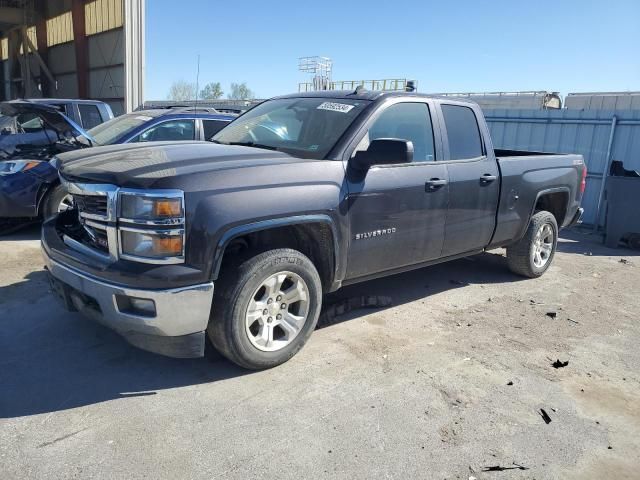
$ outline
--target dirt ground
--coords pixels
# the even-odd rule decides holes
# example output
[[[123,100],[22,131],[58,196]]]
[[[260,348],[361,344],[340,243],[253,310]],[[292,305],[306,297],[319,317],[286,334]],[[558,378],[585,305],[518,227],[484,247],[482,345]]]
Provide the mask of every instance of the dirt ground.
[[[508,273],[501,250],[347,288],[326,299],[325,326],[317,330],[301,353],[283,366],[264,372],[247,372],[214,355],[199,360],[174,360],[135,350],[110,331],[73,314],[65,313],[48,291],[35,228],[0,240],[0,479],[124,478],[247,479],[251,478],[440,479],[639,479],[640,467],[640,252],[605,249],[597,237],[577,232],[564,233],[552,268],[540,279],[524,280]],[[393,304],[387,308],[344,310],[345,300],[363,295],[389,297]],[[569,365],[554,369],[556,359]]]

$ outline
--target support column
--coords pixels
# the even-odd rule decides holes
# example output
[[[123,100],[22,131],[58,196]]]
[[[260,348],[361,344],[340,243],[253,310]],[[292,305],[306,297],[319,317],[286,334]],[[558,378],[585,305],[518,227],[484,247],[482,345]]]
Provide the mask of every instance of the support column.
[[[78,98],[89,98],[88,77],[88,47],[85,24],[85,4],[84,0],[72,0],[72,18],[74,38],[74,42],[76,61],[76,73],[78,88]]]
[[[48,56],[47,33],[46,19],[42,15],[36,23],[36,40],[37,50],[43,62],[48,66]],[[52,91],[55,87],[55,85],[51,85],[51,83],[45,72],[43,72],[41,67],[40,78],[41,88],[43,97],[52,97]]]
[[[130,112],[142,104],[144,100],[143,90],[145,77],[145,0],[123,0],[124,16],[125,60],[125,112]]]

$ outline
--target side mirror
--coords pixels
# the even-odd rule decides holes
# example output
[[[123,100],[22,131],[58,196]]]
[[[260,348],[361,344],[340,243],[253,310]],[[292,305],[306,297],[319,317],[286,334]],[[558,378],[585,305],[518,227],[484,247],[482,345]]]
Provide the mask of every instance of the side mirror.
[[[371,141],[367,151],[358,151],[351,160],[353,167],[359,170],[368,170],[372,165],[412,163],[413,159],[413,155],[414,151],[412,142],[400,139],[392,138],[382,138]]]

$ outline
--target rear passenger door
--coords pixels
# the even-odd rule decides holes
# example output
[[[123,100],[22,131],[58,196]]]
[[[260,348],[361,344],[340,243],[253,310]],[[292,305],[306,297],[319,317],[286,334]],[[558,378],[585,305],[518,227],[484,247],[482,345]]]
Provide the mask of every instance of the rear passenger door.
[[[467,105],[442,102],[439,107],[444,129],[443,138],[445,157],[449,175],[449,202],[442,255],[444,257],[483,249],[489,243],[494,231],[496,213],[499,197],[500,180],[498,166],[490,144],[486,146],[483,139],[488,137],[485,124],[478,120],[479,109],[472,109]]]
[[[365,128],[355,139],[357,146],[351,156],[360,150],[367,150],[370,141],[381,138],[394,138],[413,142],[414,156],[412,163],[394,164],[391,159],[389,165],[375,165],[365,172],[347,169],[348,189],[348,214],[351,234],[347,270],[347,279],[361,277],[438,258],[442,248],[448,197],[447,168],[445,164],[436,161],[441,154],[439,132],[434,134],[431,110],[433,103],[418,101],[402,101],[383,106],[368,123]]]

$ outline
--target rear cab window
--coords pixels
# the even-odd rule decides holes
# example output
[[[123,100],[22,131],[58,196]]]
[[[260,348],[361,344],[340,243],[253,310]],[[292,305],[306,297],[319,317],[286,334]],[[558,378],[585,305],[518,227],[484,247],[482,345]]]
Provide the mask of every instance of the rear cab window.
[[[460,160],[477,158],[484,156],[482,140],[476,116],[473,110],[469,107],[457,105],[442,104],[441,107],[444,119],[449,146],[450,160]]]

